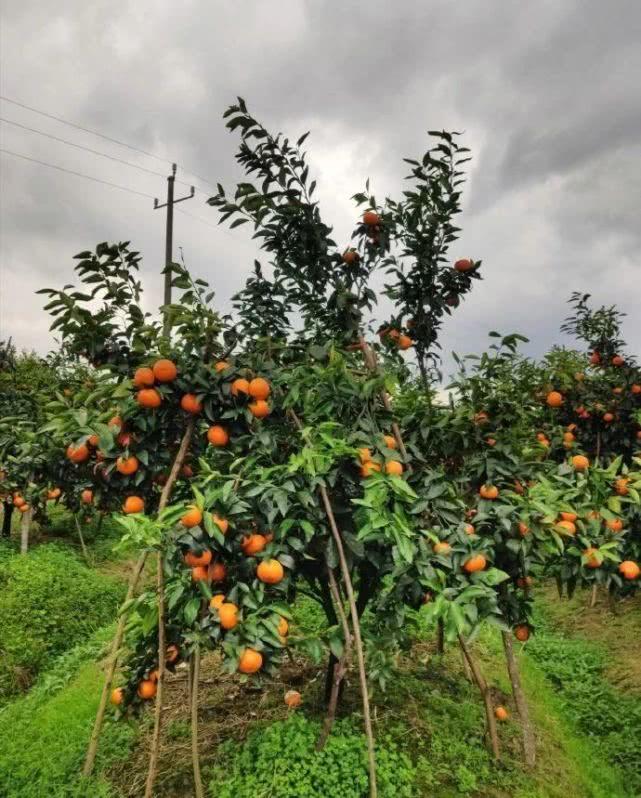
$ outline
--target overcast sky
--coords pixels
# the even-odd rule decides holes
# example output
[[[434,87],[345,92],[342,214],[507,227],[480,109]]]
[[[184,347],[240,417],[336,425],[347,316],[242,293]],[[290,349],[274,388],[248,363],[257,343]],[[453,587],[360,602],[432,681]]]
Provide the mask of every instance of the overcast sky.
[[[182,0],[178,3],[110,0],[3,0],[1,25],[2,95],[156,154],[165,164],[3,101],[0,116],[165,174],[171,160],[209,181],[232,185],[241,176],[233,157],[238,138],[226,131],[220,116],[238,94],[268,127],[296,136],[311,128],[307,144],[324,216],[341,243],[353,228],[356,214],[349,198],[370,177],[376,196],[399,193],[407,166],[400,159],[423,152],[430,128],[461,129],[474,157],[459,219],[464,231],[451,256],[483,259],[483,280],[446,324],[442,346],[464,354],[484,347],[488,330],[519,331],[533,340],[526,350],[535,356],[562,339],[558,331],[571,290],[591,292],[600,303],[616,303],[629,314],[624,331],[633,351],[641,350],[641,3],[637,0],[538,0],[528,3],[499,0],[334,1],[280,0],[273,2]],[[38,287],[59,287],[72,280],[72,255],[101,241],[130,240],[144,254],[143,277],[150,308],[160,303],[165,211],[154,211],[152,200],[2,154],[1,220],[0,339],[12,336],[17,346],[46,351],[52,342]],[[174,238],[192,272],[211,281],[222,310],[241,286],[258,251],[244,227],[229,233],[217,227],[214,211],[205,204],[209,187],[200,179],[195,198],[178,207],[204,222],[178,212]],[[167,181],[2,122],[2,148],[163,198]],[[194,179],[179,168],[178,178],[189,183]]]

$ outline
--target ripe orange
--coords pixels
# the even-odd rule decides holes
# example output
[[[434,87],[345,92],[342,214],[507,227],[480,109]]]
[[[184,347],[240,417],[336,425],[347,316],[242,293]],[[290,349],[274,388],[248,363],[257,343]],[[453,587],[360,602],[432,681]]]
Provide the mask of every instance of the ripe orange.
[[[147,700],[155,697],[157,691],[157,687],[154,681],[148,680],[142,680],[138,686],[137,692],[139,697],[144,700]]]
[[[125,514],[140,513],[144,512],[144,502],[142,498],[138,496],[130,496],[125,499],[123,506],[123,511]]]
[[[504,722],[508,720],[509,716],[507,709],[503,706],[497,706],[495,709],[495,718],[501,722]]]
[[[474,535],[476,532],[475,527],[471,524],[467,523],[469,524],[465,524],[464,529],[465,533],[468,535]]]
[[[215,582],[223,582],[227,575],[227,569],[225,565],[221,561],[216,561],[209,565],[208,570],[208,577],[210,581]]]
[[[294,690],[290,690],[285,693],[284,698],[284,703],[291,709],[296,708],[300,706],[302,702],[302,698],[300,692]]]
[[[257,672],[261,669],[263,662],[263,658],[261,654],[252,648],[245,648],[242,652],[239,661],[238,669],[241,673],[250,674]]]
[[[638,578],[641,574],[641,569],[637,563],[631,560],[627,560],[620,563],[618,570],[623,576],[627,580],[633,580]]]
[[[394,450],[398,448],[397,442],[395,436],[388,434],[382,435],[386,447]]]
[[[474,425],[481,426],[489,422],[489,417],[487,413],[482,410],[474,415]]]
[[[201,566],[197,566],[192,568],[192,581],[196,582],[201,581],[208,581],[208,571],[207,567]]]
[[[243,378],[239,378],[234,380],[231,384],[231,391],[232,395],[237,397],[241,393],[246,395],[249,394],[249,381]]]
[[[524,589],[532,586],[534,582],[533,577],[529,575],[525,577],[519,577],[517,580],[517,587]]]
[[[632,394],[637,395],[641,394],[641,385],[634,383],[631,387],[631,392]]]
[[[175,364],[171,360],[165,359],[160,359],[154,363],[152,368],[154,377],[158,382],[165,383],[173,381],[176,377],[178,372]]]
[[[364,464],[371,461],[372,457],[371,449],[363,447],[358,449],[358,455],[360,463]]]
[[[572,442],[576,439],[574,433],[570,432],[564,432],[563,435],[563,441],[566,442]]]
[[[207,437],[210,444],[217,447],[224,447],[229,441],[229,436],[225,428],[219,425],[214,425],[208,429]]]
[[[612,391],[614,395],[621,395],[623,392],[623,387],[617,386],[618,387],[614,387]]]
[[[623,528],[623,520],[616,518],[618,519],[611,519],[606,521],[606,527],[611,531],[616,533],[620,532]]]
[[[280,617],[277,630],[280,637],[283,638],[288,634],[289,630],[289,626],[288,622],[284,617]]]
[[[155,683],[157,683],[159,679],[159,671],[157,668],[151,671],[150,671],[148,675],[148,679]]]
[[[494,500],[498,498],[499,492],[498,488],[496,486],[489,484],[485,484],[480,487],[479,492],[480,496],[485,499],[490,500]]]
[[[189,478],[193,477],[194,472],[192,467],[188,464],[184,464],[181,469],[180,472],[181,476],[185,478]]]
[[[84,462],[89,458],[90,454],[89,450],[86,444],[80,444],[78,445],[70,444],[66,451],[66,457],[74,463],[77,464]]]
[[[562,534],[572,535],[576,535],[576,528],[575,524],[571,521],[566,520],[562,520],[557,522],[556,527],[557,531]]]
[[[614,416],[611,412],[606,412],[602,417],[604,422],[606,423],[610,423],[614,420]]]
[[[200,524],[202,520],[202,513],[200,509],[195,506],[191,506],[189,510],[181,517],[180,521],[182,525],[188,528],[194,527]]]
[[[47,498],[51,500],[53,500],[59,498],[61,494],[61,489],[57,487],[55,487],[47,492]]]
[[[25,513],[30,509],[30,505],[26,503],[22,503],[18,508],[20,512]]]
[[[229,368],[229,363],[226,361],[218,361],[217,363],[216,361],[214,368],[216,373],[220,373]]]
[[[86,504],[91,504],[93,501],[93,492],[89,489],[84,489],[81,494],[81,501]]]
[[[179,656],[179,648],[175,644],[171,644],[166,648],[165,657],[167,664],[173,664],[178,660]]]
[[[446,555],[451,553],[451,547],[449,543],[445,541],[440,541],[433,545],[433,550],[435,554],[440,555]]]
[[[133,379],[133,385],[138,388],[144,388],[153,386],[155,381],[154,373],[152,369],[148,367],[140,367],[135,371]]]
[[[14,506],[18,507],[18,508],[22,506],[26,503],[24,498],[18,493],[14,493],[12,499]]]
[[[556,391],[552,391],[547,394],[546,403],[549,407],[554,408],[558,408],[562,406],[564,400],[563,396],[560,392]]]
[[[404,351],[412,347],[413,343],[412,339],[408,336],[402,333],[397,340],[397,344],[398,348]]]
[[[615,355],[612,359],[612,362],[611,360],[613,366],[618,367],[623,366],[625,361],[623,357],[619,355]]]
[[[193,551],[189,551],[184,557],[184,561],[190,568],[205,567],[209,565],[212,559],[212,552],[208,550],[205,550],[198,554]]]
[[[521,521],[520,521],[518,525],[519,533],[522,537],[524,537],[528,534],[530,530],[528,526],[525,522]]]
[[[116,470],[120,473],[127,476],[134,474],[138,470],[139,464],[138,459],[133,455],[127,458],[119,457],[116,461]]]
[[[212,519],[215,525],[219,528],[220,532],[224,535],[227,533],[229,526],[229,522],[225,519],[220,517],[215,513],[212,514]]]
[[[269,382],[265,379],[261,377],[255,377],[249,384],[249,393],[254,399],[261,400],[266,400],[270,394],[271,390]]]
[[[122,704],[124,700],[124,692],[123,688],[115,688],[111,693],[110,700],[112,704],[117,706]]]
[[[386,462],[385,467],[385,471],[387,475],[400,476],[403,472],[403,465],[399,462],[395,460],[391,460]]]
[[[454,264],[454,269],[459,272],[463,273],[471,270],[474,266],[474,262],[469,258],[456,260]]]
[[[372,461],[368,461],[363,463],[360,469],[360,475],[364,478],[369,476],[376,472],[380,472],[382,468],[380,464],[376,462]]]
[[[589,460],[586,456],[582,455],[575,455],[571,460],[572,465],[575,471],[583,471],[587,470],[590,464]]]
[[[597,352],[593,352],[590,357],[590,364],[594,366],[599,365],[600,365],[601,361],[601,357],[599,353]]]
[[[480,571],[485,569],[487,565],[487,561],[484,555],[480,554],[477,554],[467,559],[463,565],[463,569],[468,573],[472,573]]]
[[[132,437],[129,433],[121,432],[117,438],[117,444],[124,448],[128,448],[131,443]]]
[[[525,624],[520,624],[514,628],[514,634],[517,639],[521,642],[525,642],[529,639],[530,635],[530,631],[529,627]]]
[[[380,222],[380,218],[376,211],[368,210],[364,212],[362,219],[363,224],[370,226],[377,226]]]
[[[575,522],[576,521],[578,517],[576,513],[572,512],[563,511],[561,512],[560,513],[560,518],[565,521]]]
[[[257,399],[249,404],[248,408],[254,417],[262,419],[269,415],[270,411],[269,405],[266,401],[261,399]]]
[[[187,412],[195,415],[202,411],[202,404],[194,394],[188,393],[181,398],[181,408]]]
[[[354,263],[358,262],[359,258],[359,254],[356,250],[352,249],[347,249],[342,255],[342,259],[345,264],[350,265],[354,264]]]
[[[523,495],[525,491],[524,487],[522,483],[518,481],[515,481],[513,487],[514,491],[519,495]]]
[[[497,442],[496,439],[492,438],[487,438],[486,440],[486,444],[491,447],[495,446]]]
[[[277,584],[283,580],[284,576],[284,569],[281,563],[275,559],[268,559],[260,562],[256,571],[256,575],[259,580],[267,584]]]
[[[628,495],[629,491],[628,485],[629,479],[627,478],[618,478],[615,483],[615,492],[619,495],[623,496]]]
[[[583,551],[583,555],[585,559],[585,567],[592,569],[596,569],[600,567],[601,562],[597,556],[598,551],[595,547],[589,547]]]
[[[99,442],[99,437],[97,434],[93,434],[88,437],[88,438],[86,442],[89,447],[95,448],[98,446]]]
[[[215,594],[211,599],[209,605],[212,610],[218,610],[225,602],[225,598],[224,594]]]
[[[223,603],[218,610],[221,628],[228,630],[233,629],[238,623],[238,607],[232,603]]]
[[[263,550],[267,544],[266,538],[261,534],[256,534],[245,535],[241,540],[241,549],[246,556],[252,556]]]
[[[124,428],[124,423],[123,419],[119,416],[113,416],[107,424],[108,427],[113,428],[118,428],[119,431]]]

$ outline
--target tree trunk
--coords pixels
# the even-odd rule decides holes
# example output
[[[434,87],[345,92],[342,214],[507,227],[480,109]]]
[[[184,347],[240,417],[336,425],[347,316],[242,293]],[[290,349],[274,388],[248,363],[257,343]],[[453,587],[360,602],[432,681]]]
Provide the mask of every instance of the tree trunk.
[[[21,543],[20,552],[23,556],[27,554],[29,546],[29,536],[33,514],[33,509],[30,507],[26,512],[22,513],[21,524]]]
[[[598,587],[595,581],[592,586],[590,595],[589,604],[589,609],[594,608],[597,602],[598,591]]]
[[[522,740],[525,765],[529,768],[533,768],[536,760],[536,742],[527,702],[521,683],[518,662],[514,654],[511,633],[503,631],[502,636],[508,671],[517,710],[521,720],[522,730]]]
[[[478,688],[481,694],[484,704],[486,716],[487,730],[489,736],[491,748],[495,761],[500,761],[500,749],[493,704],[489,687],[484,677],[480,668],[472,656],[468,646],[462,635],[460,633],[459,640],[463,652],[467,660]]]
[[[87,548],[86,547],[80,523],[77,515],[74,515],[74,519],[80,542],[83,556],[88,565],[90,564],[90,560]]]
[[[11,534],[11,526],[12,518],[14,510],[14,506],[12,502],[5,501],[3,504],[4,508],[3,520],[2,529],[2,536],[9,538]]]
[[[445,639],[444,624],[443,620],[439,618],[437,622],[437,653],[440,655],[444,654],[445,648]]]
[[[194,789],[196,798],[204,798],[204,794],[200,767],[198,739],[198,701],[199,685],[200,663],[200,649],[197,644],[192,657],[193,663],[190,670],[192,675],[191,682],[191,730],[192,760],[194,780]]]

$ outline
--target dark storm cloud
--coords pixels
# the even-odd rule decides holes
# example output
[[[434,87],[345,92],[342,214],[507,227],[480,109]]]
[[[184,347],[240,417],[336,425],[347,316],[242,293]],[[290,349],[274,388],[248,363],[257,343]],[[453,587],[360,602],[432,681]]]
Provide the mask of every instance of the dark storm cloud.
[[[474,155],[461,218],[464,233],[452,253],[484,258],[484,280],[446,326],[443,347],[461,352],[482,348],[488,329],[520,330],[532,338],[531,353],[543,352],[555,340],[572,289],[590,291],[602,302],[617,302],[632,314],[639,302],[641,225],[637,222],[641,182],[641,5],[632,1],[561,0],[528,4],[486,0],[387,3],[284,0],[276,5],[255,3],[60,2],[10,0],[4,6],[2,30],[3,93],[178,162],[206,179],[230,184],[240,176],[233,158],[236,139],[225,131],[220,116],[239,93],[266,125],[296,135],[311,127],[309,150],[326,219],[336,226],[337,241],[348,239],[355,213],[349,198],[370,175],[377,197],[401,191],[405,170],[401,157],[423,151],[428,128],[461,129]],[[148,200],[2,156],[2,254],[0,335],[45,350],[50,341],[36,288],[69,281],[72,254],[100,240],[131,240],[145,255],[143,272],[151,307],[161,299],[158,275],[163,255],[163,217]],[[183,214],[176,214],[176,238],[190,267],[213,283],[223,306],[241,283],[257,252],[243,229],[227,235]],[[156,196],[164,193],[164,181],[2,125],[2,146]],[[165,173],[165,165],[3,103],[2,115]],[[215,225],[215,217],[205,203],[209,187],[195,180],[202,193],[181,208]],[[641,327],[631,314],[625,330],[632,345],[641,347]]]

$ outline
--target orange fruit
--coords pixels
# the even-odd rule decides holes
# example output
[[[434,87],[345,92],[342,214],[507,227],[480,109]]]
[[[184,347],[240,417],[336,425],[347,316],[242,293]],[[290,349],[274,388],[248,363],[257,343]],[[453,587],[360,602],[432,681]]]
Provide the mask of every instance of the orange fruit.
[[[179,656],[179,649],[175,644],[171,644],[166,648],[165,657],[167,663],[172,664],[178,660]]]
[[[216,361],[214,368],[216,373],[220,373],[228,368],[229,368],[229,363],[226,361],[218,361],[217,363]]]
[[[215,594],[211,599],[209,604],[210,608],[217,611],[225,602],[225,598],[224,594]]]
[[[181,408],[187,412],[193,414],[199,414],[202,410],[202,404],[194,394],[188,393],[181,398]]]
[[[623,496],[628,495],[629,491],[628,485],[629,479],[627,478],[618,478],[615,483],[615,492],[619,495]]]
[[[117,428],[121,431],[124,427],[123,419],[119,416],[113,416],[107,424],[108,427],[113,428]]]
[[[517,481],[515,481],[513,485],[513,488],[516,493],[520,495],[523,495],[525,491],[524,487],[521,482]]]
[[[78,445],[70,444],[66,451],[66,457],[74,463],[77,464],[84,462],[89,458],[90,454],[89,450],[86,444],[80,444]]]
[[[285,693],[284,698],[284,703],[291,709],[296,708],[300,706],[302,702],[302,698],[300,692],[294,690],[290,690]]]
[[[572,465],[575,471],[583,471],[587,470],[590,464],[589,460],[586,456],[582,455],[575,455],[571,460]]]
[[[529,639],[530,635],[530,631],[529,627],[525,624],[520,624],[514,628],[514,634],[517,639],[521,642],[525,642]]]
[[[267,402],[261,399],[257,399],[249,404],[248,408],[254,417],[259,418],[265,418],[270,412],[270,408]]]
[[[458,259],[454,264],[454,269],[459,272],[463,273],[469,271],[473,268],[474,264],[473,260],[465,258],[467,259]]]
[[[596,569],[600,567],[601,563],[597,556],[598,551],[595,547],[589,547],[583,551],[583,555],[585,559],[585,567],[592,569]]]
[[[24,498],[18,493],[14,493],[12,499],[14,506],[18,507],[18,508],[22,506],[26,503]]]
[[[110,700],[112,704],[117,706],[122,704],[124,700],[124,692],[123,688],[115,688],[111,693]]]
[[[509,716],[507,709],[503,706],[497,706],[494,713],[497,720],[504,722],[508,720]]]
[[[159,671],[158,669],[154,669],[150,673],[149,672],[148,679],[155,683],[157,683],[159,679]]]
[[[116,470],[120,473],[127,476],[134,474],[138,470],[139,464],[138,459],[133,455],[127,458],[119,457],[116,461]]]
[[[364,447],[358,449],[358,455],[360,463],[364,464],[371,461],[372,457],[371,449]]]
[[[600,364],[601,362],[601,357],[599,353],[597,352],[593,352],[590,357],[590,364],[595,366]]]
[[[239,378],[234,380],[231,384],[231,391],[232,395],[237,397],[241,393],[246,395],[249,394],[249,381],[243,378]]]
[[[398,348],[404,351],[412,347],[413,343],[412,339],[408,336],[402,333],[397,340],[397,344]]]
[[[623,520],[616,518],[618,519],[611,519],[606,521],[606,527],[611,531],[616,533],[621,531],[623,528]]]
[[[144,512],[144,502],[142,498],[138,496],[130,496],[125,499],[123,506],[123,511],[125,514],[140,513]]]
[[[86,442],[88,446],[92,446],[90,447],[95,448],[98,446],[99,442],[99,437],[97,434],[93,434],[88,437],[88,438]]]
[[[476,531],[475,532],[475,527],[471,524],[467,523],[469,524],[465,524],[464,529],[465,533],[468,535],[474,535]]]
[[[148,700],[155,697],[157,690],[157,686],[153,681],[149,680],[142,680],[138,686],[137,692],[139,697],[144,700]]]
[[[289,630],[289,626],[288,621],[284,618],[280,616],[277,630],[280,637],[284,637],[288,634]]]
[[[633,580],[638,578],[641,574],[641,569],[637,563],[631,560],[627,560],[620,563],[618,570],[623,576],[627,580]]]
[[[200,524],[202,520],[202,513],[200,509],[195,506],[191,506],[189,510],[181,517],[180,522],[184,527],[190,528],[194,527]]]
[[[128,448],[131,442],[132,438],[130,434],[125,432],[121,432],[117,438],[117,442],[120,446],[124,448]]]
[[[449,543],[445,541],[440,541],[433,545],[433,552],[438,555],[448,555],[451,551],[451,547]]]
[[[247,535],[241,539],[241,549],[246,556],[252,556],[263,550],[267,544],[265,537],[261,534],[256,534]]]
[[[227,533],[229,526],[229,522],[225,519],[220,517],[215,513],[212,514],[212,519],[215,525],[219,528],[220,532],[224,535]]]
[[[25,513],[30,509],[30,505],[26,503],[22,503],[18,508],[20,512]]]
[[[153,386],[155,381],[153,370],[148,367],[140,367],[135,371],[133,379],[133,385],[138,388],[145,388]]]
[[[189,478],[193,477],[194,472],[192,468],[189,464],[184,464],[186,465],[183,465],[180,471],[181,476],[185,478]]]
[[[356,250],[352,249],[347,249],[342,255],[342,259],[345,264],[350,265],[354,264],[354,263],[358,262],[359,258],[359,254]]]
[[[61,494],[61,489],[57,487],[54,488],[48,491],[47,496],[48,499],[53,500],[59,498]]]
[[[387,448],[396,450],[398,447],[397,442],[395,436],[388,434],[383,435],[384,444]]]
[[[154,377],[158,382],[165,383],[173,381],[176,377],[178,372],[175,364],[170,359],[160,359],[154,363],[152,369]]]
[[[521,521],[520,521],[518,525],[519,533],[522,537],[524,537],[528,534],[530,530],[528,526],[525,522]]]
[[[623,392],[623,387],[617,386],[619,387],[614,387],[612,391],[614,395],[621,395]]]
[[[238,669],[241,673],[250,674],[257,672],[261,669],[263,662],[263,658],[261,654],[252,648],[245,648],[242,652],[239,661]]]
[[[229,436],[225,428],[219,425],[214,425],[208,429],[207,437],[210,444],[217,447],[224,447],[229,441]]]
[[[561,533],[561,534],[574,535],[576,534],[576,527],[574,523],[570,521],[566,520],[562,520],[557,522],[556,527],[557,531]]]
[[[498,498],[499,492],[498,488],[496,486],[489,484],[484,484],[479,488],[479,493],[481,497],[487,500],[494,500]]]
[[[632,394],[637,395],[641,394],[641,385],[634,383],[631,387],[631,392]]]
[[[623,357],[619,355],[615,355],[612,359],[612,362],[611,360],[613,366],[618,367],[623,366],[625,361]]]
[[[284,569],[281,563],[275,559],[268,559],[260,562],[257,568],[256,575],[259,580],[267,584],[277,584],[283,580],[284,576]]]
[[[269,382],[265,379],[261,377],[256,377],[249,382],[249,395],[253,398],[259,400],[266,400],[270,394],[271,390]]]
[[[529,576],[524,577],[519,577],[517,580],[517,586],[523,589],[527,588],[533,585],[534,581],[533,577]]]
[[[376,472],[381,472],[381,466],[379,463],[372,461],[367,462],[363,463],[360,469],[360,473],[361,477],[367,477],[371,475]]]
[[[193,551],[189,551],[184,557],[185,564],[193,568],[199,567],[203,568],[209,565],[212,559],[212,552],[208,550],[205,550],[198,554]]]
[[[496,439],[492,438],[488,438],[487,437],[486,442],[487,445],[492,447],[496,445]]]
[[[480,411],[474,415],[474,422],[476,426],[481,426],[489,422],[489,418],[488,414],[483,411]]]
[[[466,560],[463,565],[463,569],[468,573],[474,573],[485,569],[487,565],[487,561],[484,555],[480,554],[476,554]]]
[[[562,406],[564,400],[563,396],[560,392],[556,391],[552,391],[547,394],[546,403],[549,407],[554,408],[558,408]]]
[[[218,610],[218,612],[221,628],[228,630],[233,629],[238,623],[238,607],[232,603],[222,603]]]
[[[563,441],[566,442],[572,442],[576,439],[574,433],[570,432],[564,432],[563,435]]]
[[[201,566],[197,566],[192,568],[192,581],[196,582],[201,581],[208,581],[208,571],[207,567]]]
[[[364,212],[362,219],[363,224],[367,226],[375,226],[380,224],[380,218],[377,212],[370,210]]]
[[[604,422],[606,423],[610,423],[614,420],[614,416],[611,412],[606,412],[602,417]]]
[[[403,472],[403,465],[399,462],[395,460],[391,460],[386,462],[385,467],[385,471],[387,475],[391,475],[400,476]]]
[[[560,518],[565,521],[574,522],[577,520],[577,514],[573,512],[562,511],[561,513],[560,511]]]
[[[227,569],[225,565],[221,561],[216,561],[209,565],[208,570],[208,577],[210,581],[215,582],[223,582],[227,575]]]
[[[84,489],[81,494],[81,501],[86,504],[91,504],[93,501],[93,492],[89,489]]]

